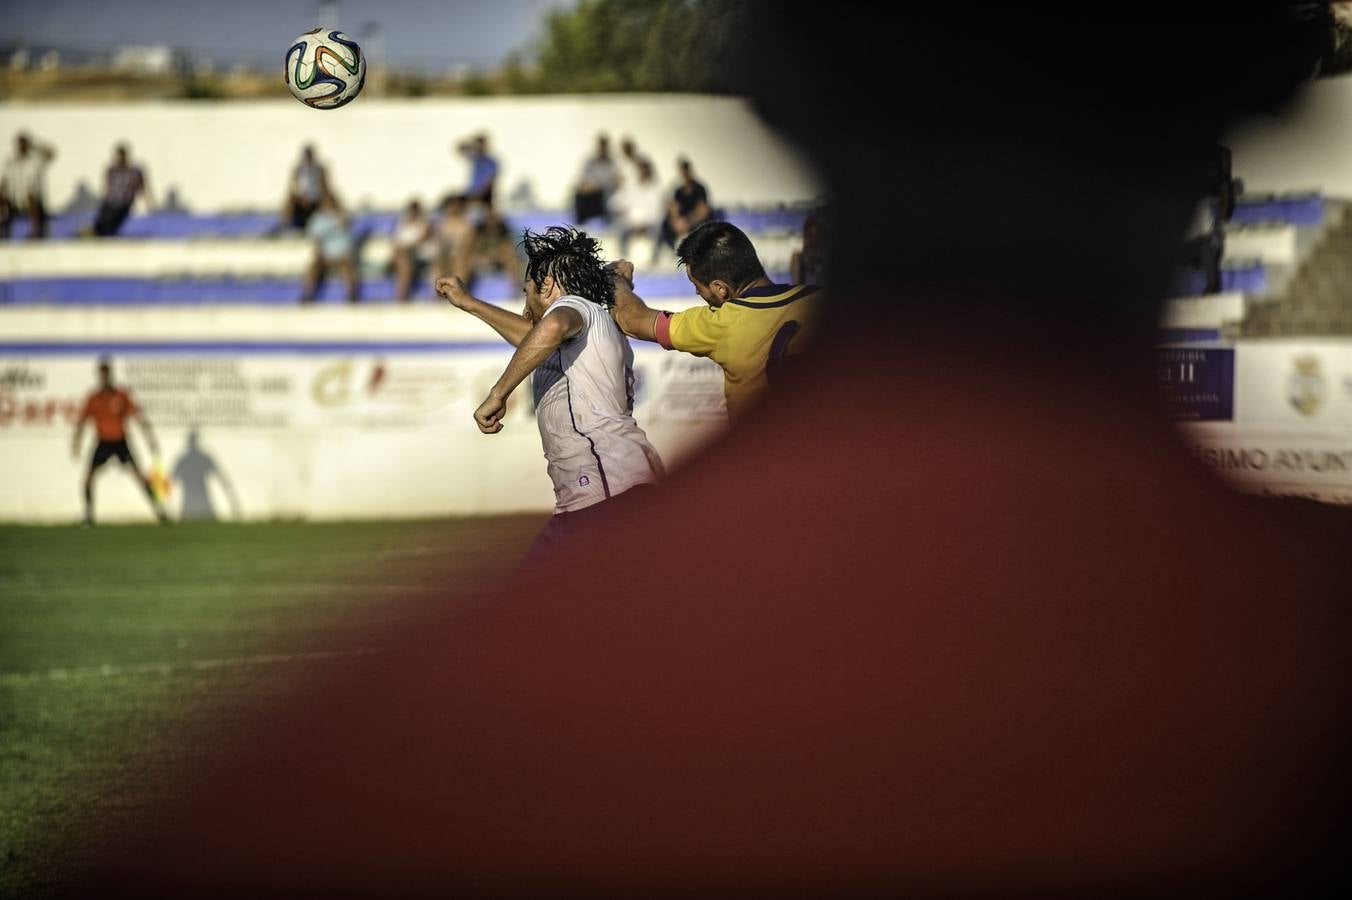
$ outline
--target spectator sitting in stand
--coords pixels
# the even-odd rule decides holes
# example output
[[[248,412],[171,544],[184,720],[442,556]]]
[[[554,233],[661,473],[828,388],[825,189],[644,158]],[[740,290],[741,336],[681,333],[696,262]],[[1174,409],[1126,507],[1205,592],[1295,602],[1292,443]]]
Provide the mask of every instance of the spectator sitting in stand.
[[[655,175],[651,162],[639,156],[636,176],[625,180],[615,195],[612,208],[619,226],[618,238],[621,257],[628,257],[629,242],[633,236],[639,235],[656,241],[658,228],[664,213],[664,192]]]
[[[426,250],[432,236],[432,226],[417,199],[410,201],[395,227],[391,263],[395,281],[395,299],[403,301],[410,299],[415,285],[420,282],[426,272],[427,262]]]
[[[681,182],[675,189],[660,230],[659,240],[654,247],[652,261],[656,265],[661,247],[665,245],[674,251],[679,240],[699,225],[714,218],[706,187],[694,178],[692,165],[689,160],[683,158],[677,161]]]
[[[1203,294],[1219,293],[1222,288],[1222,263],[1225,245],[1225,223],[1229,221],[1233,213],[1237,185],[1231,171],[1231,154],[1227,147],[1221,145],[1216,147],[1203,173],[1205,195],[1198,203],[1184,243],[1181,262],[1186,269],[1203,272],[1204,281]]]
[[[621,155],[631,166],[637,174],[644,163],[655,173],[655,168],[650,158],[640,153],[635,141],[629,137],[625,137],[621,143]]]
[[[312,214],[321,207],[323,200],[331,191],[326,171],[316,159],[312,145],[304,145],[301,158],[293,170],[289,183],[287,197],[282,216],[284,224],[291,229],[304,230]]]
[[[444,200],[441,207],[441,215],[435,229],[436,254],[434,278],[457,276],[466,283],[470,281],[468,264],[472,255],[475,227],[468,214],[468,204],[464,195],[451,195]]]
[[[589,158],[584,165],[574,196],[574,222],[579,226],[594,218],[609,220],[609,200],[619,184],[620,177],[618,168],[610,153],[608,137],[603,134],[598,136],[595,155]]]
[[[106,171],[104,197],[98,209],[93,225],[85,233],[103,237],[116,235],[124,224],[138,195],[142,198],[148,211],[152,204],[149,188],[142,169],[129,163],[127,144],[119,144],[115,147],[113,162]]]
[[[803,247],[793,252],[790,262],[790,272],[792,283],[825,286],[826,282],[829,215],[826,207],[818,207],[810,212],[805,219],[803,229]]]
[[[0,238],[9,238],[11,222],[20,215],[27,215],[29,222],[28,239],[46,238],[48,218],[45,203],[45,172],[56,153],[52,147],[36,143],[27,133],[19,133],[15,141],[15,154],[6,162],[0,180]]]
[[[474,212],[472,218],[477,219],[468,246],[468,251],[462,264],[472,279],[482,270],[499,271],[506,275],[515,292],[524,276],[516,241],[509,226],[492,206],[482,206]]]
[[[355,303],[359,298],[359,286],[355,239],[351,233],[347,219],[333,195],[326,193],[321,199],[319,208],[310,215],[305,231],[314,243],[314,254],[304,280],[301,301],[306,304],[315,300],[330,269],[336,268],[343,277],[346,285],[348,302]]]

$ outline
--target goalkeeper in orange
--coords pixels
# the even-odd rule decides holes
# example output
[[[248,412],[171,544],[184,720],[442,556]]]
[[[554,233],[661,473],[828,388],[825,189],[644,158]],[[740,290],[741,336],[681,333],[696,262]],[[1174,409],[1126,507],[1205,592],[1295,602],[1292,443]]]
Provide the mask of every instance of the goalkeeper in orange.
[[[90,393],[76,423],[72,446],[72,456],[78,459],[85,421],[93,419],[97,440],[83,483],[84,511],[83,523],[88,527],[94,524],[93,483],[94,473],[105,463],[114,457],[128,468],[143,488],[160,523],[167,523],[168,518],[150,482],[137,466],[127,441],[126,419],[135,418],[142,430],[152,453],[158,454],[158,443],[150,425],[127,391],[112,384],[110,360],[103,358],[98,365],[99,387]]]

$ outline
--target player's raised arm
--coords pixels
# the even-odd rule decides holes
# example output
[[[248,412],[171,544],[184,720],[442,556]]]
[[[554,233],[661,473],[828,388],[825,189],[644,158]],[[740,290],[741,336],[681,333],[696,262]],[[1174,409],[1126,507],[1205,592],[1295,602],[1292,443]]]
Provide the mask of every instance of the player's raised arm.
[[[629,337],[651,341],[657,341],[656,324],[660,312],[649,307],[633,291],[633,264],[626,260],[618,260],[607,267],[615,286],[615,303],[612,314],[621,331]]]
[[[459,276],[438,278],[435,287],[437,293],[450,301],[452,305],[484,321],[513,346],[519,347],[534,324],[528,315],[514,313],[501,307],[484,302],[470,294]]]
[[[474,418],[480,430],[486,434],[494,434],[502,429],[502,417],[505,411],[507,399],[517,386],[554,352],[566,340],[578,334],[585,326],[582,314],[564,306],[544,316],[529,332],[521,342],[504,372],[490,391],[488,398],[475,411]]]

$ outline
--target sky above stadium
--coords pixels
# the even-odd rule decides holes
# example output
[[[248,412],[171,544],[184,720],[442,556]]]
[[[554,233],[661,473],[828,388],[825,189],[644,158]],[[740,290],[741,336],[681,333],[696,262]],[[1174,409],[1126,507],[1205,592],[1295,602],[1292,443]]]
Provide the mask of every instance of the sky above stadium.
[[[281,59],[292,37],[321,23],[325,4],[315,0],[7,0],[0,21],[0,45],[23,43],[78,52],[102,53],[124,44],[170,44],[227,66],[239,63],[262,68]],[[393,68],[441,73],[458,65],[492,66],[513,50],[525,49],[541,34],[545,13],[551,9],[573,7],[577,0],[335,0],[333,14],[340,29],[362,41],[371,22],[381,27],[385,57]]]

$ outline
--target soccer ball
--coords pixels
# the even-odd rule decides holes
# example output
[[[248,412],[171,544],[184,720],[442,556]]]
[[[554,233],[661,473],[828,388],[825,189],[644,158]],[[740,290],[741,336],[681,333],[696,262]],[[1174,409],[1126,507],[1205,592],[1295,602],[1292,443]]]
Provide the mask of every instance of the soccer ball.
[[[359,45],[342,32],[317,28],[297,37],[285,55],[284,76],[291,93],[302,102],[316,109],[334,109],[349,103],[361,92],[365,82],[366,62]]]

